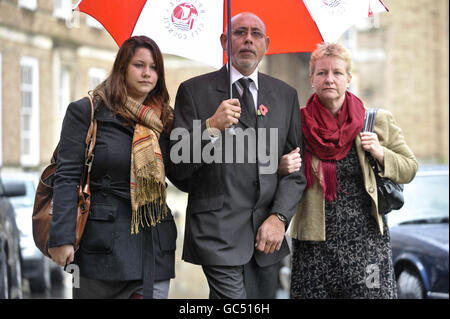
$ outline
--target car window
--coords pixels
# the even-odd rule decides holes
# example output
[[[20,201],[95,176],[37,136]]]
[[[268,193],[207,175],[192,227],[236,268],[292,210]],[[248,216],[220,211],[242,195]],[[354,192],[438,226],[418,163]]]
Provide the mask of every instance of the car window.
[[[409,184],[405,184],[404,193],[405,203],[401,210],[391,212],[388,216],[389,224],[390,225],[412,221],[417,221],[426,223],[444,221],[449,218],[449,178],[448,174],[442,175],[425,174],[417,177]]]
[[[33,206],[34,204],[35,195],[36,187],[34,182],[30,180],[25,180],[26,194],[23,196],[18,196],[12,197],[11,196],[10,201],[14,208],[28,207]],[[6,183],[9,181],[14,182],[14,180],[11,180],[7,178],[4,178],[4,182]]]

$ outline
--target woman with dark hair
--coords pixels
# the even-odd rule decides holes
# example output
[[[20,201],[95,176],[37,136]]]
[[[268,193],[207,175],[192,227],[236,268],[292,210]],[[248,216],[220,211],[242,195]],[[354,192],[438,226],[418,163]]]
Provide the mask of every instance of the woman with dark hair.
[[[84,163],[85,138],[90,122],[90,103],[88,97],[74,102],[68,106],[62,128],[54,187],[53,217],[50,229],[49,252],[55,262],[63,266],[73,262],[79,269],[80,278],[79,287],[73,287],[73,298],[167,298],[170,280],[174,275],[174,258],[176,235],[176,227],[170,210],[166,204],[166,187],[165,176],[171,173],[167,147],[173,120],[173,115],[165,82],[163,57],[156,43],[146,36],[135,36],[125,41],[119,50],[110,75],[92,93],[95,106],[95,117],[98,125],[91,176],[91,208],[79,249],[74,252],[76,214],[77,210],[77,188]]]

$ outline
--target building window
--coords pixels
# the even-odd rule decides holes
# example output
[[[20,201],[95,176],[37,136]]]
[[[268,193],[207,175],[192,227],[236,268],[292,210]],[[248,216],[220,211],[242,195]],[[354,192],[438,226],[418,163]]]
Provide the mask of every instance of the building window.
[[[26,57],[21,57],[21,116],[20,129],[21,165],[25,167],[36,166],[39,164],[39,72],[38,61],[36,58]]]
[[[33,11],[36,10],[37,6],[37,0],[19,0],[18,5],[19,3],[19,6]]]
[[[63,66],[61,69],[60,73],[59,94],[59,115],[60,123],[62,123],[62,121],[65,115],[67,107],[70,102],[70,72],[68,68]]]
[[[67,19],[71,17],[72,13],[72,1],[70,0],[54,0],[54,9],[53,13],[55,17],[63,19]]]
[[[104,29],[101,23],[99,22],[95,19],[90,16],[87,16],[86,19],[86,24],[91,27],[98,29]]]
[[[89,90],[92,90],[96,88],[106,77],[106,71],[102,69],[96,68],[90,68],[88,72],[89,80]]]

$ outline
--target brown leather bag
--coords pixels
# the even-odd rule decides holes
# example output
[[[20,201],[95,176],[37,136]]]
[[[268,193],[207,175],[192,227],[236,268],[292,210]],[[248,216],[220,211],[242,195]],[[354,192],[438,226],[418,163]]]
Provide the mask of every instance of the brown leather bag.
[[[34,240],[36,245],[44,255],[50,257],[48,250],[49,231],[53,210],[53,186],[56,168],[58,145],[53,154],[50,164],[46,167],[41,176],[36,192],[32,218],[33,234]],[[74,249],[77,250],[87,221],[90,205],[91,194],[89,185],[90,183],[90,172],[94,156],[93,151],[96,141],[97,123],[94,117],[94,105],[91,97],[88,96],[91,106],[91,121],[86,138],[85,162],[82,173],[80,183],[78,187],[78,202],[76,232],[76,239]]]

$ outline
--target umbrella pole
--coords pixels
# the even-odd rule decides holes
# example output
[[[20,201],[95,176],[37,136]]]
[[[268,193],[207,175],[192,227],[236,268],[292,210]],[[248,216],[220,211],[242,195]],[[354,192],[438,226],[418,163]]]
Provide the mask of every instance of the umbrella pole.
[[[228,68],[229,92],[229,95],[230,99],[233,98],[232,89],[232,59],[231,55],[232,51],[231,38],[231,0],[226,0],[227,2],[227,54],[228,58],[227,62]],[[231,135],[235,135],[235,124],[233,124],[229,127],[228,131]]]
[[[230,100],[232,97],[232,75],[231,64],[232,60],[231,53],[232,48],[231,45],[231,0],[226,0],[227,2],[227,50],[228,62],[227,60],[228,67],[229,87],[229,92]]]

